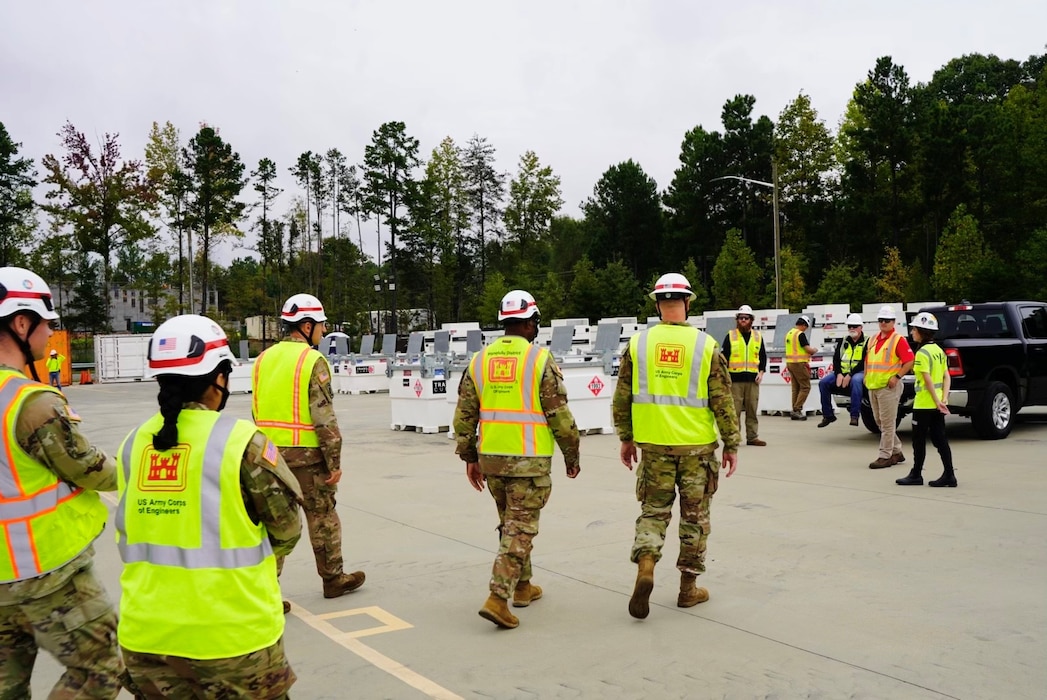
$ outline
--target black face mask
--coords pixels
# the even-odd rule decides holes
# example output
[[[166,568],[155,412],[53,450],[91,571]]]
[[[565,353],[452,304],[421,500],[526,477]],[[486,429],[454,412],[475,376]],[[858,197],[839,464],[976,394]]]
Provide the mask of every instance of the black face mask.
[[[222,398],[216,410],[220,412],[225,408],[231,392],[226,387],[215,382],[211,385],[221,393]],[[229,375],[223,375],[226,380],[226,384],[228,384]]]

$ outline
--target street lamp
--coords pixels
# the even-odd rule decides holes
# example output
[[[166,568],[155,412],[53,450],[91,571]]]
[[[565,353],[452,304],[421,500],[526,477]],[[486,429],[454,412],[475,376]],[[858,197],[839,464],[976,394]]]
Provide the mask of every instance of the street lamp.
[[[377,297],[383,290],[383,284],[386,293],[376,300],[387,306],[388,298],[388,292],[393,291],[395,296],[395,291],[396,287],[394,278],[390,278],[383,280],[379,274],[373,274],[373,287]],[[392,325],[392,332],[396,333],[397,329],[395,305],[392,314],[392,324],[390,324],[390,314],[388,309],[386,309],[386,321],[383,332],[390,332],[389,326]],[[383,329],[381,309],[378,310],[377,325],[379,329]]]
[[[777,164],[772,160],[772,183],[734,175],[730,175],[714,178],[710,182],[729,179],[771,188],[772,194],[774,224],[773,227],[775,272],[776,308],[782,308],[780,258],[780,225],[778,205]]]

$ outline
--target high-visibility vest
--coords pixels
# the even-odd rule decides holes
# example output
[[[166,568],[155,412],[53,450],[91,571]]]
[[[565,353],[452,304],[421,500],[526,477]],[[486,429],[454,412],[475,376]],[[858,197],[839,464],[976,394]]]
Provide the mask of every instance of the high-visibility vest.
[[[480,402],[477,450],[479,454],[513,456],[553,456],[554,439],[541,406],[539,391],[543,374],[550,356],[547,350],[535,346],[520,336],[504,336],[475,354],[469,366],[470,376],[476,387]]]
[[[804,348],[799,343],[799,336],[803,331],[795,327],[788,331],[785,337],[785,346],[786,352],[785,359],[787,363],[810,363],[810,356]]]
[[[917,409],[936,408],[937,404],[929,389],[924,383],[923,372],[930,373],[934,391],[944,403],[947,398],[944,394],[944,381],[947,365],[947,361],[944,351],[936,343],[927,343],[920,348],[916,354],[914,371],[916,376],[916,394],[913,407]]]
[[[152,440],[163,424],[163,416],[156,415],[126,437],[118,452],[119,502],[116,513],[116,540],[124,563],[118,634],[122,646],[136,652],[204,659],[228,658],[247,654],[274,644],[282,635],[284,624],[275,557],[264,525],[252,522],[242,498],[240,476],[243,455],[257,428],[250,423],[204,410],[183,410],[178,417],[179,445],[162,452],[153,448]]]
[[[731,352],[728,362],[728,370],[732,373],[744,372],[755,373],[759,372],[759,356],[762,343],[762,337],[760,333],[754,330],[750,332],[750,341],[745,344],[743,335],[736,329],[732,329],[729,333]]]
[[[62,364],[64,360],[64,356],[59,355],[57,356],[49,357],[46,362],[48,372],[57,372],[61,370]]]
[[[328,362],[323,355],[306,344],[290,341],[283,341],[264,351],[255,361],[252,372],[252,399],[255,424],[271,440],[279,447],[319,447],[319,442],[312,420],[309,398],[309,384],[316,361]]]
[[[896,349],[901,340],[901,336],[893,331],[891,336],[883,342],[880,350],[876,350],[877,335],[867,339],[865,354],[866,358],[864,384],[869,390],[882,389],[888,385],[890,377],[897,374],[903,365],[896,355]]]
[[[861,361],[864,353],[865,343],[850,344],[844,339],[841,349],[841,366],[838,371],[845,374],[851,374],[854,367],[858,365]]]
[[[630,357],[633,367],[631,408],[634,438],[638,442],[662,445],[703,445],[716,442],[718,436],[713,413],[709,407],[708,380],[718,346],[710,336],[693,327],[663,323],[631,336],[629,346]]]
[[[16,426],[19,412],[33,393],[48,392],[61,393],[10,369],[0,369],[0,408],[3,412],[3,447],[0,451],[0,583],[7,583],[39,577],[64,565],[86,550],[104,528],[108,511],[97,494],[60,480],[57,475],[24,451],[16,439]]]

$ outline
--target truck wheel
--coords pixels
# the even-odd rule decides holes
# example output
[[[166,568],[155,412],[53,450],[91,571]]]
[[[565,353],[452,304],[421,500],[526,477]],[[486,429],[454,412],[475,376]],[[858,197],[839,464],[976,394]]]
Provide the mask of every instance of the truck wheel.
[[[1013,426],[1016,411],[1013,398],[1013,394],[1009,386],[1001,382],[991,382],[987,388],[979,406],[972,415],[972,424],[978,436],[983,439],[1001,439],[1007,437]]]
[[[860,412],[862,423],[871,433],[879,435],[881,431],[875,419],[867,389],[863,393]],[[895,420],[896,429],[908,412],[901,401],[897,411]],[[904,391],[903,393],[902,401],[904,401]]]

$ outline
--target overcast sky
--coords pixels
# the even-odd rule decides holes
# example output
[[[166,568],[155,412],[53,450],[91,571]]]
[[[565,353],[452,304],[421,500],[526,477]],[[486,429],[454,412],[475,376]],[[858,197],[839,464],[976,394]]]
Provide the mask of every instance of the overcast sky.
[[[905,67],[913,83],[924,82],[948,60],[972,52],[1022,60],[1047,50],[1047,2],[962,0],[948,2],[819,0],[699,2],[695,0],[615,0],[500,2],[496,0],[285,0],[36,0],[0,2],[0,120],[33,160],[58,151],[57,131],[67,119],[90,135],[119,132],[125,156],[140,158],[152,121],[172,121],[187,141],[204,121],[218,128],[252,171],[263,156],[276,161],[286,191],[277,206],[286,208],[296,185],[286,170],[302,151],[338,148],[357,164],[374,130],[386,120],[405,121],[409,133],[420,140],[423,159],[448,134],[462,145],[476,132],[497,148],[499,169],[515,174],[519,156],[530,148],[563,179],[564,213],[575,215],[602,173],[611,165],[632,157],[664,188],[671,182],[684,132],[699,124],[719,131],[722,103],[739,92],[756,96],[755,113],[774,118],[802,90],[834,132],[854,87],[884,54]],[[365,225],[365,247],[374,254],[375,236]],[[243,254],[224,244],[219,260]]]

